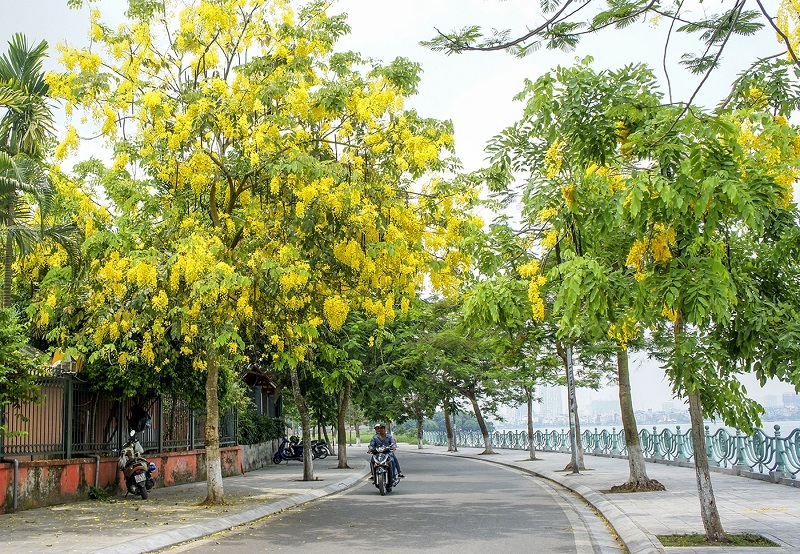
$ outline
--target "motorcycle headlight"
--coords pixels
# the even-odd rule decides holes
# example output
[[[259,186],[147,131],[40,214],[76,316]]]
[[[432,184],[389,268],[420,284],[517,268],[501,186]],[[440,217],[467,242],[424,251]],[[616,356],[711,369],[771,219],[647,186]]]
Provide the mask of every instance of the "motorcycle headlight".
[[[156,470],[156,465],[152,462],[151,461],[148,465],[148,468],[151,473],[154,473]]]

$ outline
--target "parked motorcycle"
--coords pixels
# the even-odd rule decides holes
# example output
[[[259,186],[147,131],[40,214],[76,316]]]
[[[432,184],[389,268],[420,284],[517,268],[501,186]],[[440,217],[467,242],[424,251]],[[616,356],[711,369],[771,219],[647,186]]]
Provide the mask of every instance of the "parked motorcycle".
[[[390,446],[376,446],[372,452],[371,467],[374,485],[379,489],[381,497],[398,485],[400,478],[395,469],[392,459],[392,451]]]
[[[118,466],[124,477],[126,489],[126,494],[140,495],[142,499],[146,500],[150,491],[155,484],[152,475],[156,470],[155,464],[147,461],[143,455],[145,451],[136,437],[136,431],[130,430],[130,438],[122,447],[119,459]]]
[[[325,440],[321,439],[315,439],[311,441],[311,446],[316,458],[324,459],[331,454],[330,450]]]
[[[303,461],[303,453],[304,449],[298,436],[293,436],[289,438],[284,437],[282,442],[278,449],[273,456],[273,463],[279,464],[286,460],[287,464],[289,460]],[[312,446],[312,459],[317,458],[316,453]]]

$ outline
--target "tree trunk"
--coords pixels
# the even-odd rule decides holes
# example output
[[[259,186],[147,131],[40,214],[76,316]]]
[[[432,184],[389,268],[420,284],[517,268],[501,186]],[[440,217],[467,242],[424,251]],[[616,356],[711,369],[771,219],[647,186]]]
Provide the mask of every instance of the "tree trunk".
[[[472,404],[475,415],[484,440],[485,448],[481,454],[495,454],[492,446],[490,433],[488,432],[488,428],[482,414],[477,401],[474,396],[468,396]]]
[[[727,536],[723,528],[713,492],[708,461],[705,446],[705,436],[702,409],[702,402],[698,390],[688,391],[689,409],[691,423],[697,486],[701,510],[701,516],[708,541],[728,542]],[[685,324],[681,310],[677,310],[674,326],[674,345],[677,351],[682,342],[685,330]]]
[[[14,252],[12,237],[12,233],[7,231],[4,255],[4,272],[3,287],[2,308],[9,308],[11,305],[12,279]],[[12,191],[9,193],[8,210],[8,220],[10,226],[15,216],[14,210],[15,206],[15,199],[16,193]]]
[[[360,446],[361,444],[360,423],[361,422],[356,421],[354,425],[355,429],[355,436],[356,446]]]
[[[569,424],[570,434],[570,448],[571,460],[565,468],[565,471],[570,470],[574,473],[585,469],[583,457],[582,441],[580,435],[580,426],[578,414],[577,398],[576,398],[571,346],[564,345],[561,341],[556,341],[556,351],[564,363],[567,380]],[[574,467],[577,463],[577,469]]]
[[[208,353],[206,383],[206,424],[205,439],[207,482],[207,496],[203,503],[207,505],[216,505],[224,503],[224,496],[220,453],[218,388],[219,368],[216,353],[212,350]]]
[[[337,415],[338,452],[337,450],[338,462],[337,469],[348,469],[346,449],[347,442],[346,429],[346,415],[349,405],[351,389],[351,383],[346,380]]]
[[[659,481],[648,478],[636,420],[632,400],[630,381],[628,351],[620,348],[617,352],[618,380],[618,388],[620,407],[626,447],[628,453],[629,475],[628,481],[622,485],[616,485],[611,488],[611,492],[629,492],[662,491],[666,489]]]
[[[416,418],[417,428],[418,449],[423,449],[423,418],[421,413],[418,413]]]
[[[446,395],[443,400],[443,411],[446,430],[448,446],[448,452],[458,452],[456,438],[453,431],[452,422],[449,409],[449,400]]]
[[[308,407],[302,394],[300,387],[299,378],[296,365],[291,368],[291,376],[292,388],[296,406],[300,415],[301,422],[303,449],[303,481],[315,481],[313,466],[313,460],[311,454],[311,440],[310,417]]]
[[[691,421],[697,484],[701,510],[701,515],[708,541],[714,541],[727,542],[728,538],[722,526],[721,520],[714,496],[711,480],[708,460],[705,447],[705,437],[701,401],[699,392],[695,391],[689,394],[689,408]]]
[[[527,427],[529,447],[529,460],[537,460],[535,447],[533,439],[533,395],[534,391],[533,387],[525,387],[525,390],[527,402]]]
[[[322,437],[325,442],[330,445],[331,443],[330,439],[325,422],[323,422],[322,425]]]

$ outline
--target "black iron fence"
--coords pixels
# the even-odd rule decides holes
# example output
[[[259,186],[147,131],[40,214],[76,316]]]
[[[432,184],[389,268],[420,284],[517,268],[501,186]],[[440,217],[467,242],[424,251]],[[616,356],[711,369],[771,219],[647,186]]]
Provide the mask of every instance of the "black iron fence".
[[[147,422],[138,437],[146,451],[175,451],[202,448],[205,443],[205,413],[189,405],[186,400],[169,396],[164,396],[139,404],[133,399],[114,399],[92,391],[88,384],[70,375],[40,379],[42,402],[26,404],[17,410],[6,407],[1,417],[12,436],[0,437],[0,456],[27,457],[34,459],[70,458],[90,454],[108,454],[118,451],[127,438],[127,433],[143,413]],[[232,410],[220,415],[220,434],[221,446],[236,446],[236,413]]]

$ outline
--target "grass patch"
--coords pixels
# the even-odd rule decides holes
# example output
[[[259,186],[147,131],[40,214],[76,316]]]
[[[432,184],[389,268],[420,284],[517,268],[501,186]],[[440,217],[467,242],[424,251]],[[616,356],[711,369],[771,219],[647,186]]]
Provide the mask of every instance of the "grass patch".
[[[751,533],[743,533],[739,534],[728,534],[728,542],[713,541],[709,541],[705,534],[669,535],[657,535],[657,538],[664,547],[688,547],[721,546],[726,547],[730,546],[745,547],[776,547],[781,546],[776,543],[762,536]]]

